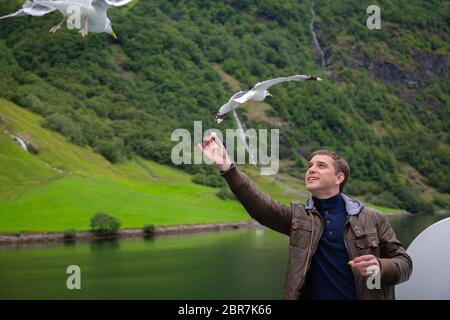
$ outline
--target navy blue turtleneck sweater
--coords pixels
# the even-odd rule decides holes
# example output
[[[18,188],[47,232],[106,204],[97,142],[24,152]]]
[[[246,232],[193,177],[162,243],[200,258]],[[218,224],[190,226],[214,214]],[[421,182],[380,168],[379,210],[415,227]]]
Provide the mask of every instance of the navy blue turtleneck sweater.
[[[333,300],[356,299],[356,293],[353,273],[348,265],[349,257],[344,241],[343,232],[347,217],[345,202],[340,193],[328,199],[318,199],[313,197],[314,204],[322,216],[324,223],[324,229],[317,249],[312,258],[311,264],[306,281],[306,295],[309,299],[324,300],[322,299]]]

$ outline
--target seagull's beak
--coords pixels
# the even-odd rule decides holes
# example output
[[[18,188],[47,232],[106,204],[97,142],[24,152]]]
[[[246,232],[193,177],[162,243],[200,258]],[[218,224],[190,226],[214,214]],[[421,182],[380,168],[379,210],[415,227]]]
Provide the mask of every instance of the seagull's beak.
[[[273,97],[273,95],[269,92],[268,91],[267,96]]]
[[[111,35],[113,38],[113,39],[117,40],[118,38],[115,32],[113,30],[111,34]]]

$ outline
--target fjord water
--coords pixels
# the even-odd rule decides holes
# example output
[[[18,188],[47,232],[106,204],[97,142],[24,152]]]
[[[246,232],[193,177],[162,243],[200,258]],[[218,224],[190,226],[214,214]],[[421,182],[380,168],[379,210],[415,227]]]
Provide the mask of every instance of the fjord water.
[[[0,248],[0,299],[281,299],[288,254],[288,237],[267,229],[248,229],[150,239],[135,239],[53,245],[41,245]],[[407,247],[416,236],[427,227],[448,215],[432,216],[395,217],[389,218],[399,238]],[[69,290],[65,284],[70,275],[65,272],[69,265],[78,265],[81,270],[81,290]]]

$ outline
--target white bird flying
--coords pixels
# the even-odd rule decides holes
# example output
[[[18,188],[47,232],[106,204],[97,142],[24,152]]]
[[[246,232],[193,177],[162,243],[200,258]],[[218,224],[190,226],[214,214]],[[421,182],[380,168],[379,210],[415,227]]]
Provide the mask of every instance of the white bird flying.
[[[116,7],[125,5],[134,0],[26,0],[21,9],[14,13],[0,17],[0,21],[13,19],[27,15],[36,16],[42,16],[57,10],[64,16],[63,20],[48,31],[54,33],[59,30],[64,22],[68,19],[68,27],[78,29],[83,38],[90,32],[99,33],[107,33],[116,39],[117,37],[112,28],[112,24],[107,15],[107,10],[114,5]]]
[[[296,75],[288,77],[281,77],[257,83],[251,90],[245,91],[241,91],[233,95],[227,103],[222,106],[216,116],[216,122],[220,123],[235,109],[241,105],[249,101],[249,100],[262,101],[268,96],[273,96],[267,91],[270,87],[281,82],[292,81],[316,80],[321,81],[322,79],[313,76],[301,75]]]

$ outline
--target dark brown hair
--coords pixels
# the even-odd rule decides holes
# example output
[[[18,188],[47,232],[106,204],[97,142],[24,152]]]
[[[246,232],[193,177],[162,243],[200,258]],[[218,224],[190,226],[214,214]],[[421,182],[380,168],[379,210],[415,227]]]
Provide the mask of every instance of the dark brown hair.
[[[311,156],[310,155],[310,160],[316,155],[327,155],[331,157],[334,161],[333,162],[335,169],[336,173],[340,173],[340,172],[344,173],[345,178],[344,179],[341,183],[339,187],[340,188],[340,192],[343,192],[344,187],[350,175],[350,168],[346,160],[338,155],[337,153],[327,150],[319,150],[314,152],[313,152]]]

